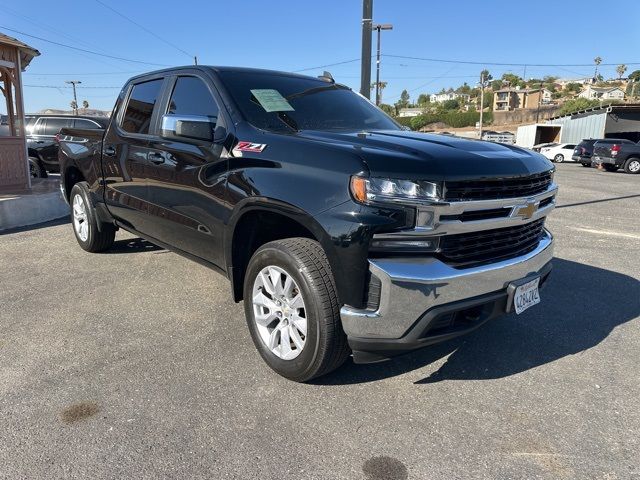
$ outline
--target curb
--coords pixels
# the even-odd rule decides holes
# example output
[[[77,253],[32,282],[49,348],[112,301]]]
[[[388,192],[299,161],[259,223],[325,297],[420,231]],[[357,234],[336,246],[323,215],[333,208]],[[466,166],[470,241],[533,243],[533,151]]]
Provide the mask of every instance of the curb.
[[[69,216],[70,211],[69,207],[62,198],[60,192],[56,191],[46,193],[38,194],[16,195],[5,198],[0,198],[0,232],[15,228],[38,224],[58,219]]]

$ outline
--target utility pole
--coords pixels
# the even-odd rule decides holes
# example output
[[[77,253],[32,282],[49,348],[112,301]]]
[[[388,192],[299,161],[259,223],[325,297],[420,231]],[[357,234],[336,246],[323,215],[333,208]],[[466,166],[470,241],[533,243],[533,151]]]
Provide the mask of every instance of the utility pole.
[[[484,82],[485,84],[484,76],[484,72],[481,73],[480,82],[481,90],[480,105],[479,128],[479,139],[482,140],[483,126],[483,112],[484,106],[483,108],[484,102]]]
[[[371,71],[371,47],[372,27],[373,5],[373,0],[363,0],[362,34],[361,72],[361,82],[360,93],[368,99],[370,99]]]
[[[543,93],[543,83],[540,83],[540,88],[539,92],[537,108],[536,113],[536,125],[539,121],[539,118],[541,102]]]
[[[78,116],[77,115],[77,110],[78,106],[77,99],[76,90],[76,86],[77,84],[81,84],[82,82],[78,80],[71,80],[69,81],[65,81],[66,84],[71,84],[73,88],[74,104],[75,106],[73,110],[74,110],[74,115]]]
[[[377,24],[373,26],[373,29],[377,30],[377,45],[376,74],[375,103],[378,107],[381,101],[380,94],[380,70],[381,42],[381,30],[392,30],[393,26],[390,24]]]

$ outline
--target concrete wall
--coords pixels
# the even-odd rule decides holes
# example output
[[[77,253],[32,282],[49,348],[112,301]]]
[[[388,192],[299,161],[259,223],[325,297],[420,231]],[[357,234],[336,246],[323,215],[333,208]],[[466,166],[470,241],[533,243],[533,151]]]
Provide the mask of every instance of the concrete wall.
[[[511,111],[493,111],[493,126],[508,124],[528,123],[532,123],[536,121],[536,108],[531,109],[523,109]],[[540,112],[538,121],[541,122],[555,115],[558,109],[556,106],[540,106]]]

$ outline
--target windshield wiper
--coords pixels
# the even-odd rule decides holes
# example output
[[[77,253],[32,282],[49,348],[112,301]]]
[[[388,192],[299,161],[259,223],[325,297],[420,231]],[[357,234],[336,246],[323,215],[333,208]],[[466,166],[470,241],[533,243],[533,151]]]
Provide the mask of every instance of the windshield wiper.
[[[285,112],[279,111],[278,110],[277,115],[278,119],[283,123],[293,130],[294,132],[298,132],[299,130],[298,126],[296,121],[287,114]]]

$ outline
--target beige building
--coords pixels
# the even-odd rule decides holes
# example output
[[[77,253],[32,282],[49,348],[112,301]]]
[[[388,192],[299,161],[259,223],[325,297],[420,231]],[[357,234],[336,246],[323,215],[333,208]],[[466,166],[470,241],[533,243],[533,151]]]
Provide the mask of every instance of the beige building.
[[[552,97],[552,92],[546,89],[529,89],[507,88],[494,91],[493,111],[509,111],[519,109],[532,109],[542,105],[551,103]]]

